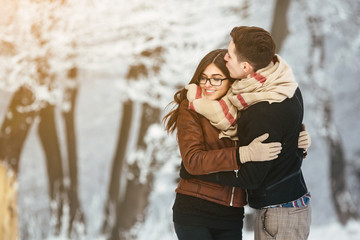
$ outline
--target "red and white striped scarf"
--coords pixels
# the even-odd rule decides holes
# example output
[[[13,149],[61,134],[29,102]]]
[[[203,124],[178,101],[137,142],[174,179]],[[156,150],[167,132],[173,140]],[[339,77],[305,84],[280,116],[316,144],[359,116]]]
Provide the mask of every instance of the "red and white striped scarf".
[[[226,95],[219,100],[208,100],[203,94],[200,87],[195,84],[191,84],[185,87],[188,90],[187,97],[189,101],[189,108],[197,112],[207,118],[210,122],[210,123],[221,131],[219,138],[228,137],[232,139],[236,139],[237,126],[236,122],[239,112],[236,110],[244,110],[250,106],[263,101],[266,101],[270,103],[277,102],[281,102],[287,98],[291,98],[298,86],[291,69],[285,61],[277,55],[276,56],[273,61],[266,67],[259,70],[255,73],[251,74],[245,79],[237,80],[233,83]]]

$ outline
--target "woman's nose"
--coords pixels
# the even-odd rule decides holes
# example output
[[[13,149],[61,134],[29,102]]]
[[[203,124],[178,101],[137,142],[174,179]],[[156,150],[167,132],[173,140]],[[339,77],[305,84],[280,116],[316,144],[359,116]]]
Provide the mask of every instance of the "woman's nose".
[[[210,78],[209,80],[208,78],[205,84],[206,87],[208,87],[212,86],[210,82]]]

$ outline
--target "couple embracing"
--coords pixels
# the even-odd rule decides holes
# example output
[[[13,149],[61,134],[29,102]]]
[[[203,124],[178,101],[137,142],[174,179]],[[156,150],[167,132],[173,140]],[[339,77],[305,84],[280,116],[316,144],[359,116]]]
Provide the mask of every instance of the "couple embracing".
[[[242,239],[244,208],[246,204],[255,209],[255,240],[267,239],[296,240],[307,239],[310,229],[311,218],[310,195],[305,183],[301,169],[301,165],[311,141],[302,123],[304,113],[302,95],[289,65],[276,53],[274,40],[266,30],[258,27],[241,26],[233,28],[230,34],[232,38],[227,49],[218,49],[210,52],[201,60],[189,84],[174,94],[175,108],[164,117],[165,127],[169,133],[177,132],[177,137],[182,160],[180,174],[181,178],[176,189],[176,196],[173,208],[173,221],[178,240],[225,240]]]

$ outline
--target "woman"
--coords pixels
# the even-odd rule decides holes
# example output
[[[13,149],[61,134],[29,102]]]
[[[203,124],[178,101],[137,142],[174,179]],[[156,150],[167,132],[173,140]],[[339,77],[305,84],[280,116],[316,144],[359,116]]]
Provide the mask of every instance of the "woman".
[[[237,171],[245,161],[263,161],[275,159],[281,150],[281,143],[261,143],[267,138],[266,134],[255,139],[247,146],[237,148],[237,141],[225,136],[230,135],[229,131],[236,131],[236,109],[223,109],[223,116],[212,116],[211,111],[213,100],[225,101],[221,98],[226,94],[234,80],[230,76],[225,64],[224,57],[228,51],[224,49],[219,49],[210,52],[201,60],[188,86],[174,94],[174,102],[178,107],[166,115],[163,120],[166,124],[166,129],[170,134],[177,130],[178,141],[183,165],[190,174],[197,175],[207,174],[220,171]],[[188,240],[195,239],[209,240],[224,239],[242,239],[242,232],[244,212],[244,205],[246,205],[246,194],[243,189],[229,186],[225,186],[196,179],[181,179],[176,190],[177,194],[173,208],[173,218],[176,234],[180,240],[184,239]],[[201,95],[210,101],[202,101],[199,105],[195,99]],[[225,119],[225,121],[217,121],[217,119]]]

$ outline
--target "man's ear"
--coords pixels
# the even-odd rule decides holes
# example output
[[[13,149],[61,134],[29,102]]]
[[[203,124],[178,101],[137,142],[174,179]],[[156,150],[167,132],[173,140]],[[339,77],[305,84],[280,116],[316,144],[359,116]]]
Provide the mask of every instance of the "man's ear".
[[[242,70],[247,73],[250,74],[248,73],[253,73],[253,67],[249,64],[251,63],[246,62],[242,62]]]

